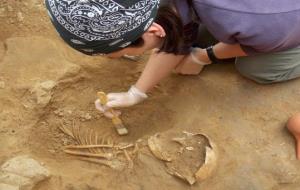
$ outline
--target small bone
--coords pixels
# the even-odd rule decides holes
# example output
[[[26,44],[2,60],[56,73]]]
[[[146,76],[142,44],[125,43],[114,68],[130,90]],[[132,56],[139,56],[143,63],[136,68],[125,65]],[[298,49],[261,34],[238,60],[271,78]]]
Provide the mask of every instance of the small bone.
[[[90,162],[103,165],[107,166],[113,169],[119,170],[123,170],[124,168],[124,164],[121,162],[117,160],[102,160],[94,158],[92,158],[80,157],[79,159],[81,160]]]
[[[60,130],[64,133],[68,135],[74,139],[74,135],[73,134],[68,128],[64,126],[64,125],[61,121],[61,125],[59,127]]]
[[[149,137],[148,142],[148,146],[153,155],[157,158],[164,161],[168,161],[168,162],[172,161],[172,159],[171,155],[167,152],[165,152],[163,151],[160,143],[161,143],[159,139],[158,138],[158,134],[154,134],[156,135]]]
[[[108,144],[106,139],[104,137],[103,142],[103,144]],[[105,153],[106,153],[106,149],[104,148],[100,149]]]
[[[96,153],[98,154],[84,152],[78,151],[64,150],[64,152],[72,155],[85,156],[90,157],[103,158],[110,159],[108,160],[112,159],[113,155],[114,154],[108,153]]]
[[[75,122],[73,122],[73,132],[75,139],[76,140],[78,144],[82,144],[80,138],[80,131],[79,126],[75,125]]]
[[[172,141],[176,142],[183,146],[186,146],[186,138],[184,137],[179,138],[181,137],[175,137],[177,138],[173,138]]]
[[[115,147],[113,145],[105,144],[91,144],[89,145],[72,145],[66,146],[63,148],[70,149],[83,149],[98,148],[111,148]]]
[[[126,158],[128,162],[128,168],[132,169],[133,167],[133,162],[127,151],[124,149],[123,151]]]
[[[86,138],[88,143],[86,144],[88,145],[92,144],[92,134],[93,132],[90,128],[87,133]],[[90,148],[89,151],[93,153],[97,153],[94,148]]]
[[[132,153],[135,154],[139,149],[138,143],[135,143],[135,145],[134,149]]]
[[[133,144],[129,144],[125,145],[120,145],[116,147],[121,150],[133,147],[135,145]]]
[[[85,130],[83,130],[82,133],[83,138],[82,141],[83,139],[83,144],[87,145],[90,143],[88,141],[89,129]]]

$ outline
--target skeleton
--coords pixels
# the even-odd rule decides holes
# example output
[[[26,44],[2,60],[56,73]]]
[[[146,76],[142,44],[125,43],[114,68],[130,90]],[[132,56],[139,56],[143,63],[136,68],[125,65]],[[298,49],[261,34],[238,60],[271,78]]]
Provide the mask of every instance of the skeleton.
[[[133,160],[135,156],[138,151],[138,146],[136,142],[136,144],[126,143],[117,143],[119,144],[114,143],[113,139],[108,137],[104,138],[97,134],[97,132],[91,129],[82,129],[75,124],[74,120],[72,126],[68,126],[61,124],[59,128],[62,132],[69,136],[76,141],[77,145],[72,145],[64,146],[64,152],[71,155],[78,156],[81,160],[99,164],[104,165],[117,170],[121,170],[125,168],[127,161],[127,167],[132,169],[133,165]]]
[[[158,160],[163,161],[166,167],[166,172],[187,182],[192,185],[198,181],[203,181],[212,175],[217,165],[217,151],[216,146],[209,137],[201,133],[190,133],[185,131],[181,132],[172,132],[172,134],[168,134],[169,132],[154,135],[149,137],[146,141],[142,139],[136,141],[135,144],[127,143],[115,143],[112,138],[106,138],[102,135],[101,137],[93,130],[85,128],[82,129],[73,122],[73,126],[67,126],[63,124],[59,127],[61,131],[71,137],[78,143],[75,145],[69,145],[64,147],[64,152],[76,156],[81,160],[107,166],[116,170],[123,170],[127,165],[127,168],[132,169],[134,165],[134,161],[138,152],[144,154],[148,152],[144,150],[150,151],[150,154],[157,158]],[[196,153],[199,154],[203,149],[205,156],[203,162],[194,160],[198,159]],[[191,159],[194,159],[192,166],[181,164]],[[199,144],[205,146],[200,150]],[[196,155],[196,158],[192,158],[191,155]],[[168,149],[170,145],[174,149]],[[175,150],[174,147],[178,147]]]

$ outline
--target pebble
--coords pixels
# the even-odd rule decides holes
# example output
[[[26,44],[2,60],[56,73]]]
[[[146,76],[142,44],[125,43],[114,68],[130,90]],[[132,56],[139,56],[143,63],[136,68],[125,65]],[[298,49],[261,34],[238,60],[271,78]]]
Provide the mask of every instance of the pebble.
[[[0,89],[4,89],[5,87],[5,82],[4,81],[0,81]]]
[[[84,117],[86,120],[91,120],[92,118],[92,116],[88,113],[86,113]]]
[[[53,149],[49,149],[48,151],[53,154],[55,154],[57,152]]]
[[[194,149],[193,147],[187,147],[184,149],[191,151],[195,150]]]
[[[21,13],[23,12],[18,12],[17,15],[17,19],[19,22],[23,22],[24,18],[23,14]]]
[[[40,87],[44,90],[49,91],[53,89],[56,85],[56,82],[55,82],[51,80],[46,80],[48,81],[45,81],[41,83],[40,82]]]
[[[59,116],[62,117],[64,116],[63,110],[59,109],[58,109],[54,111],[54,114]]]

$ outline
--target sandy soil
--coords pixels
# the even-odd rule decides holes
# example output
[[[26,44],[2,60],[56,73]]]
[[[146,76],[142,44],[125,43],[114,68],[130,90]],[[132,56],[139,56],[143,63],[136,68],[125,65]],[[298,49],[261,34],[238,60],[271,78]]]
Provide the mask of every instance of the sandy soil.
[[[119,189],[142,190],[165,189],[184,190],[188,189],[231,190],[298,190],[300,183],[300,163],[295,159],[294,140],[284,127],[287,118],[299,110],[300,79],[281,84],[271,85],[258,85],[240,76],[231,64],[209,66],[198,76],[188,77],[172,75],[150,93],[150,98],[146,102],[128,109],[123,109],[123,118],[130,131],[130,135],[118,138],[110,122],[94,109],[93,103],[96,98],[96,92],[100,90],[107,92],[126,90],[136,81],[144,65],[146,57],[137,62],[128,61],[124,59],[112,60],[99,57],[90,57],[84,56],[70,49],[57,37],[47,17],[42,3],[38,0],[11,1],[0,1],[0,145],[0,165],[7,159],[16,155],[28,154],[45,164],[54,176],[49,180],[40,184],[35,190],[59,189],[64,190],[94,190]],[[212,177],[191,187],[185,183],[165,173],[163,166],[152,158],[145,156],[136,161],[134,168],[118,172],[106,167],[81,161],[62,152],[62,146],[69,143],[67,137],[59,131],[58,126],[63,125],[70,126],[73,122],[82,127],[95,130],[105,137],[110,136],[117,141],[132,142],[156,133],[171,130],[182,130],[206,133],[215,141],[219,150],[218,168]],[[50,83],[54,86],[42,86]]]

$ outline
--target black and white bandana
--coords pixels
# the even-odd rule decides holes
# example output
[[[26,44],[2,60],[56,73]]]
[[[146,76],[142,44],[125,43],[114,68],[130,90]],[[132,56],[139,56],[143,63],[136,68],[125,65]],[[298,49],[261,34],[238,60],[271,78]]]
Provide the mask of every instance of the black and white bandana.
[[[156,15],[160,0],[46,0],[45,2],[51,20],[61,37],[72,47],[81,52],[89,55],[106,54],[125,48],[140,37],[152,24]]]

